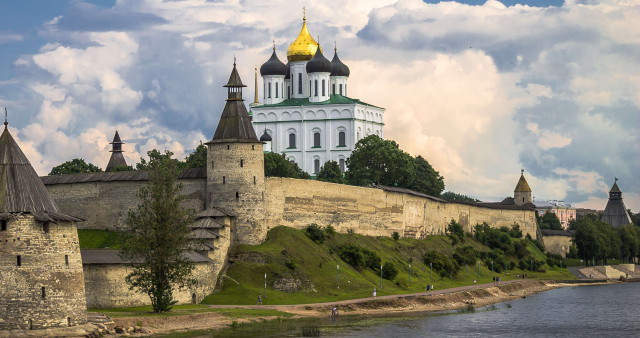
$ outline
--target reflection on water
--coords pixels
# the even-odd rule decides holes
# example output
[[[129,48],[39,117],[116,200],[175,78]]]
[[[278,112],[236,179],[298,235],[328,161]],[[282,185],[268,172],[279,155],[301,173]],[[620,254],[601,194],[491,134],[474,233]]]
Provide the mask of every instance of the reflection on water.
[[[570,287],[553,290],[484,308],[471,313],[428,313],[390,317],[342,316],[336,324],[331,322],[330,314],[325,318],[315,318],[264,322],[241,326],[205,335],[199,334],[200,337],[227,336],[250,337],[300,337],[303,333],[312,334],[318,331],[322,336],[343,337],[529,337],[549,337],[640,336],[640,283],[626,283],[609,285]]]

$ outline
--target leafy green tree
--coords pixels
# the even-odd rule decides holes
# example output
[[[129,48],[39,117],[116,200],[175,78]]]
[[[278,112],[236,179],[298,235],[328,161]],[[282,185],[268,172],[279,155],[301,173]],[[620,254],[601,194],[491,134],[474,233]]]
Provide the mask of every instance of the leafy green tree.
[[[321,244],[324,242],[325,238],[325,234],[321,228],[316,224],[312,223],[305,228],[305,232],[308,237],[315,242]]]
[[[360,186],[368,186],[374,184],[402,187],[408,188],[413,181],[416,174],[413,158],[408,154],[401,150],[396,142],[391,140],[383,140],[379,137],[375,135],[370,135],[358,141],[353,152],[346,162],[348,170],[345,174],[345,178],[349,184]]]
[[[539,219],[541,219],[541,223],[539,225],[541,229],[556,230],[563,230],[563,228],[561,224],[559,219],[556,214],[550,211],[548,211]]]
[[[387,262],[383,265],[382,272],[382,278],[386,279],[387,280],[393,280],[398,274],[398,270],[395,265],[391,262]]]
[[[320,169],[317,176],[317,181],[322,181],[336,183],[342,183],[343,179],[343,175],[338,163],[335,161],[326,161]]]
[[[266,153],[264,156],[264,164],[265,176],[270,177],[300,178],[301,172],[302,172],[295,162],[287,160],[284,154],[270,153]],[[308,179],[308,173],[307,176]]]
[[[119,165],[121,166],[117,166],[110,171],[112,172],[131,171],[135,171],[135,170],[132,165]]]
[[[448,201],[470,202],[480,202],[480,200],[461,194],[456,193],[449,191],[448,191],[441,194],[440,197]]]
[[[593,259],[602,259],[606,258],[606,252],[607,238],[600,231],[601,227],[598,226],[601,221],[596,219],[593,217],[584,217],[574,221],[573,225],[576,230],[572,239],[578,250],[578,255],[586,261],[589,261]],[[604,225],[609,226],[605,222]]]
[[[94,165],[95,164],[85,162],[85,160],[81,158],[74,158],[73,160],[65,162],[57,166],[53,167],[49,175],[57,175],[70,174],[83,173],[102,172],[102,169]]]
[[[631,218],[633,226],[634,225],[640,227],[640,212],[634,214],[629,208],[628,211]]]
[[[183,169],[185,166],[184,162],[182,162],[176,159],[171,158],[173,153],[166,150],[164,154],[155,149],[153,149],[149,151],[148,150],[147,154],[149,158],[149,161],[147,161],[143,158],[141,158],[139,163],[136,164],[136,170],[144,171],[151,170],[151,162],[156,161],[162,161],[166,160],[170,162],[178,169]]]
[[[191,248],[192,243],[187,236],[190,231],[190,224],[194,218],[195,211],[181,206],[185,198],[181,193],[182,186],[176,182],[179,172],[178,163],[171,158],[172,153],[167,151],[159,156],[152,151],[148,152],[150,159],[145,168],[149,173],[149,184],[140,189],[137,195],[141,203],[134,209],[129,211],[127,222],[130,232],[122,246],[121,258],[137,263],[131,265],[132,270],[126,277],[126,281],[130,288],[146,294],[150,297],[154,313],[169,311],[176,302],[173,297],[173,286],[180,288],[191,286],[195,282],[190,275],[195,265],[183,254]]]
[[[623,258],[630,258],[637,257],[640,253],[640,232],[637,226],[631,225],[627,225],[619,228],[619,236],[621,243],[621,248],[620,253]]]
[[[416,171],[416,175],[413,181],[409,187],[409,189],[432,196],[439,197],[444,189],[445,186],[444,179],[423,157],[419,155],[413,159]]]
[[[185,160],[185,168],[206,168],[207,158],[207,148],[204,144],[200,143],[195,150],[195,151],[188,155]]]

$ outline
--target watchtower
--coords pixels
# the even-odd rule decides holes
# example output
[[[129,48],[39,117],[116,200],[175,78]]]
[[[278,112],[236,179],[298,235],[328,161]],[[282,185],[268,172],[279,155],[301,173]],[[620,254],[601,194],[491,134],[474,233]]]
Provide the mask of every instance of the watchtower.
[[[86,324],[86,309],[83,270],[75,222],[82,220],[60,212],[42,182],[9,132],[5,120],[5,128],[0,138],[0,280],[2,284],[0,291],[0,330],[25,329],[38,329]]]
[[[519,206],[523,206],[523,205],[532,203],[532,191],[524,177],[524,169],[522,169],[520,178],[514,191],[514,204]]]
[[[228,97],[218,125],[212,140],[206,143],[208,147],[207,162],[207,206],[218,208],[234,217],[231,226],[232,241],[238,243],[257,243],[263,238],[260,223],[263,218],[264,202],[264,159],[262,142],[258,140],[242,98],[242,88],[246,87],[241,81],[235,62],[228,82],[225,86],[228,91]]]

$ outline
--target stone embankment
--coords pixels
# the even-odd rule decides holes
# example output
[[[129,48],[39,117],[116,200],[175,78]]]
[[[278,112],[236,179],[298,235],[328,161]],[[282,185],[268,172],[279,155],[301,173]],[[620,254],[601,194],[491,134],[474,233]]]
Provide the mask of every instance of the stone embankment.
[[[640,270],[637,265],[631,264],[610,265],[601,266],[587,267],[578,269],[580,274],[579,278],[597,279],[620,280],[621,278],[628,279],[636,279],[640,278]]]

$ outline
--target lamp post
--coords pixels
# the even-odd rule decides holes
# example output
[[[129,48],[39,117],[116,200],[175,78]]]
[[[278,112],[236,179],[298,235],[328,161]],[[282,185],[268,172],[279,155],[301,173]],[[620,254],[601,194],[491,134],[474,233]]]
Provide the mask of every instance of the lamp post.
[[[432,262],[430,262],[430,278],[432,281]]]
[[[494,271],[494,263],[492,260],[491,265],[491,270],[493,274]]]
[[[409,264],[409,283],[411,283],[411,264]]]
[[[337,287],[339,290],[339,265],[337,265]]]
[[[379,286],[381,289],[382,279],[382,270],[383,266],[381,264],[380,269],[380,286]]]
[[[532,273],[533,269],[533,260],[531,260],[531,265],[530,270]]]
[[[267,296],[267,291],[266,293],[267,287],[267,275],[265,272],[264,277],[264,296],[265,300]]]

